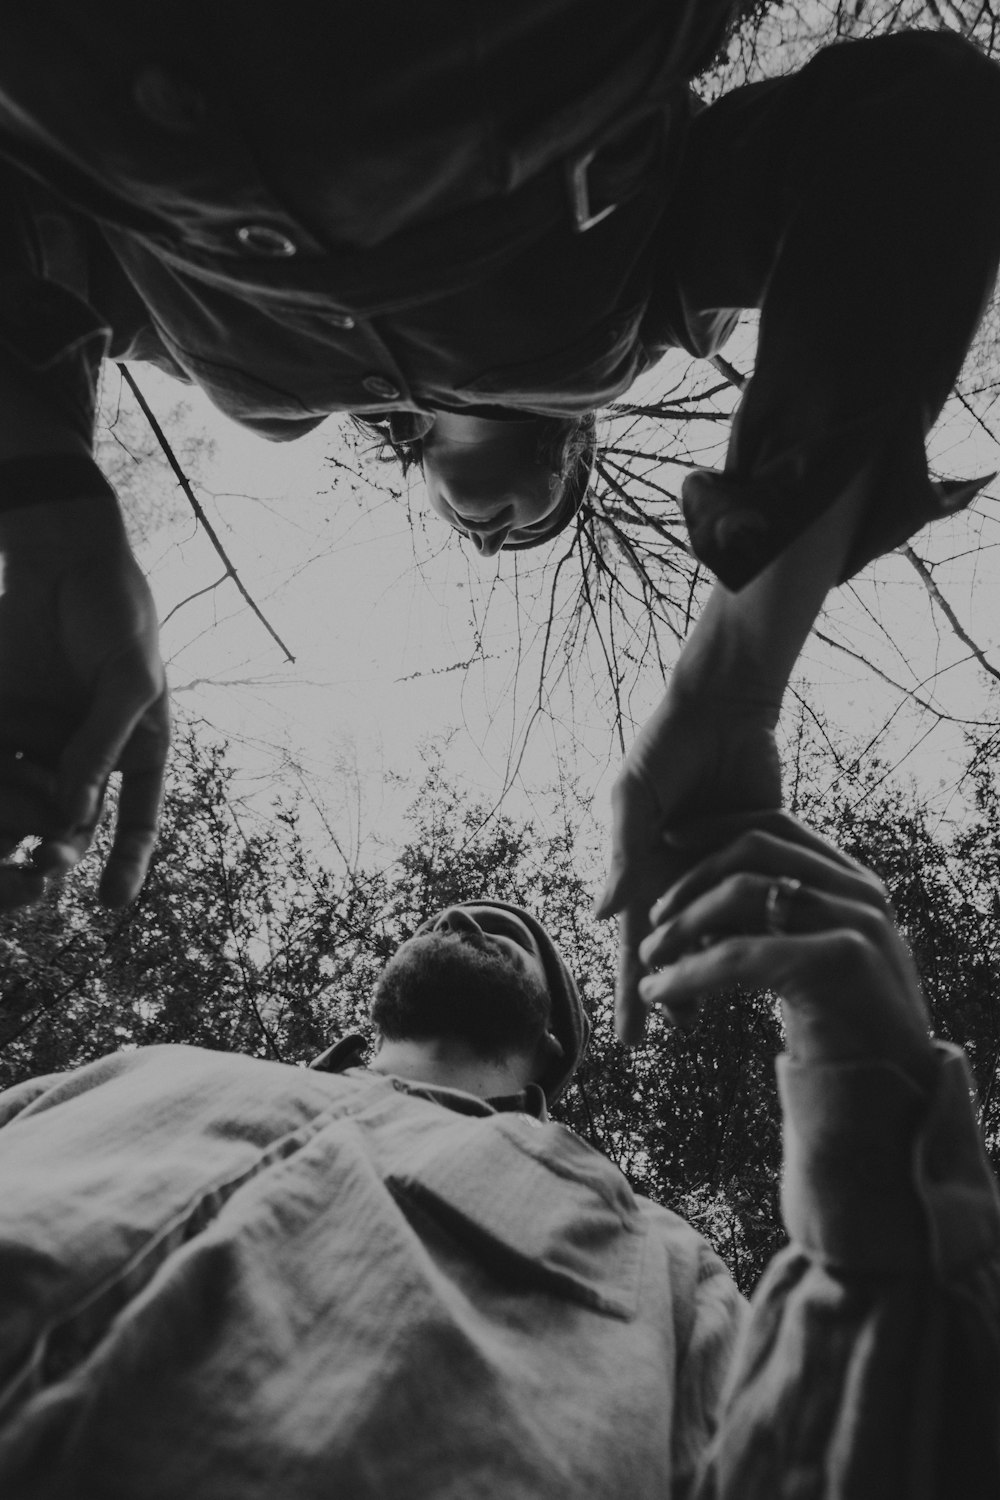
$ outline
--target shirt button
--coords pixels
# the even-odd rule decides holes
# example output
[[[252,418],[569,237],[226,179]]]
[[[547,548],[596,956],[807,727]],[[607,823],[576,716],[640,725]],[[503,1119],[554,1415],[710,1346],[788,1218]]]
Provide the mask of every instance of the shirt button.
[[[297,254],[297,245],[283,231],[273,226],[261,224],[250,224],[239,227],[236,232],[236,237],[242,247],[251,254],[264,258],[284,258]]]
[[[159,67],[152,66],[144,69],[136,76],[132,89],[132,97],[139,111],[149,120],[174,134],[193,134],[200,130],[204,123],[207,111],[205,96],[186,80],[173,76]]]
[[[361,384],[366,391],[380,398],[387,400],[398,399],[401,395],[400,389],[391,381],[381,375],[370,375],[363,378]]]

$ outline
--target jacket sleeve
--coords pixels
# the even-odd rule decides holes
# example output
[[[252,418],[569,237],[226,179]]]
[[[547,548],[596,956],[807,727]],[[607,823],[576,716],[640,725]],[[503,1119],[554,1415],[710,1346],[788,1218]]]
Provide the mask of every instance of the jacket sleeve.
[[[25,415],[46,437],[46,451],[92,452],[98,377],[110,338],[110,329],[88,300],[90,269],[88,232],[81,221],[14,168],[0,162],[0,390],[5,394],[0,409],[0,423],[11,423],[13,447],[23,453]],[[106,486],[94,465],[95,485],[102,494]]]
[[[1000,1495],[1000,1199],[976,1124],[968,1066],[960,1050],[940,1043],[939,1072],[927,1098],[900,1072],[886,1065],[799,1067],[781,1058],[777,1069],[785,1117],[784,1214],[792,1243],[770,1265],[752,1301],[748,1328],[738,1350],[699,1491],[704,1500],[770,1500],[780,1492],[804,1500],[828,1496],[973,1500]]]

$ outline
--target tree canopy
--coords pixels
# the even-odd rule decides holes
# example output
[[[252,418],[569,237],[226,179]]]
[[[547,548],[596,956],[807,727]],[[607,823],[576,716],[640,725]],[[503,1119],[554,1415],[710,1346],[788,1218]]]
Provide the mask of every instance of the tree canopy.
[[[554,801],[535,821],[492,815],[450,786],[441,759],[431,752],[409,814],[408,835],[391,864],[333,870],[307,847],[294,805],[276,805],[268,818],[247,814],[231,792],[233,771],[222,749],[187,736],[175,757],[160,843],[146,887],[136,904],[122,915],[96,912],[92,887],[96,856],[40,905],[7,919],[0,937],[0,1085],[75,1066],[114,1050],[158,1043],[183,1043],[303,1065],[347,1030],[369,1031],[367,1011],[374,978],[389,955],[426,915],[454,901],[489,895],[528,907],[546,924],[576,975],[595,1026],[591,1052],[555,1113],[616,1162],[638,1190],[673,1208],[703,1229],[748,1290],[783,1237],[777,1201],[781,1125],[771,1066],[782,1042],[774,998],[765,994],[736,994],[707,1008],[693,1032],[670,1030],[654,1018],[645,1045],[629,1053],[613,1038],[614,929],[591,920],[593,853],[579,846],[572,806]],[[815,751],[806,751],[796,785],[797,804],[808,820],[882,875],[923,974],[937,1032],[966,1046],[979,1084],[983,1127],[993,1161],[1000,1165],[1000,984],[997,871],[1000,866],[1000,797],[986,757],[973,762],[975,814],[957,827],[944,826],[907,787],[880,780],[880,767],[868,761],[849,790],[829,796]]]

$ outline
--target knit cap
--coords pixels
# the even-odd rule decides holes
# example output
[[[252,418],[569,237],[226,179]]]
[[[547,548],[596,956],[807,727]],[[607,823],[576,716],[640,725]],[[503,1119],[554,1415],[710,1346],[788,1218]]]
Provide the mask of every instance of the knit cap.
[[[555,945],[540,922],[523,908],[500,901],[479,899],[456,904],[461,907],[478,908],[493,908],[513,915],[520,919],[533,935],[539,947],[551,1002],[550,1029],[562,1046],[564,1055],[552,1058],[539,1082],[550,1106],[558,1099],[570,1082],[586,1052],[591,1030],[590,1020],[584,1007],[576,982]]]

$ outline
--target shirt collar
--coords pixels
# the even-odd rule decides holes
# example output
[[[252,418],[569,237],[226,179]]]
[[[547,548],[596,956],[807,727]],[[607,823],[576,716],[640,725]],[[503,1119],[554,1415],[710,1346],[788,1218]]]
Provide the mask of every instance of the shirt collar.
[[[483,1116],[492,1113],[516,1112],[526,1114],[542,1122],[548,1122],[547,1102],[543,1089],[536,1083],[528,1083],[524,1090],[510,1095],[496,1096],[486,1100],[463,1091],[431,1085],[380,1074],[392,1078],[393,1083],[400,1091],[431,1099],[461,1113]],[[360,1064],[368,1043],[361,1033],[350,1033],[335,1043],[309,1064],[313,1069],[337,1073],[371,1073]]]
[[[496,1113],[523,1113],[545,1124],[549,1119],[544,1092],[539,1085],[530,1082],[523,1091],[508,1095],[496,1096],[486,1099],[457,1089],[423,1083],[389,1074],[373,1074],[371,1070],[358,1067],[343,1070],[351,1073],[388,1078],[398,1091],[430,1100],[461,1114],[483,1117]]]

